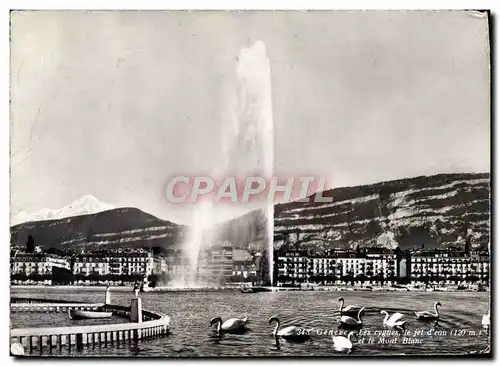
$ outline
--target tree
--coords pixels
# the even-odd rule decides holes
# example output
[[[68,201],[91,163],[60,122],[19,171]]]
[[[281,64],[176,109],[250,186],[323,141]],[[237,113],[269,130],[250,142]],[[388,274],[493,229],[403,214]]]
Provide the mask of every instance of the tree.
[[[322,275],[314,275],[309,278],[310,281],[314,283],[320,283],[324,284],[326,277]]]
[[[11,276],[11,280],[24,281],[28,280],[28,276],[24,273],[16,273]]]
[[[391,274],[386,278],[385,279],[385,280],[391,283],[393,283],[397,282],[399,278],[396,276],[392,274]]]
[[[331,274],[327,276],[325,277],[327,278],[325,278],[327,282],[331,283],[335,283],[338,279],[339,278],[335,275]]]
[[[447,278],[447,277],[440,275],[438,275],[434,277],[434,280],[439,283],[445,282]]]
[[[345,276],[342,276],[342,280],[347,283],[348,282],[350,282],[353,287],[354,283],[354,276],[352,272],[347,273]]]
[[[427,286],[428,282],[429,284],[430,278],[428,275],[423,275],[421,276],[417,279],[421,282],[424,282]]]
[[[34,253],[35,247],[35,243],[34,239],[32,235],[29,235],[27,240],[26,247],[26,252],[29,253]]]
[[[410,282],[410,277],[400,277],[399,279],[399,283],[402,284],[409,284]]]
[[[149,282],[149,286],[153,288],[161,281],[161,275],[154,273],[147,277],[147,279]]]
[[[429,269],[427,272],[428,282],[433,282],[435,278],[435,276],[434,272],[431,272],[433,271]]]
[[[75,276],[75,280],[78,281],[84,281],[86,280],[86,276],[85,276],[82,274],[76,274]]]
[[[465,280],[468,282],[470,282],[474,283],[478,281],[479,281],[479,277],[476,275],[470,275],[466,276]]]
[[[380,282],[383,287],[385,280],[385,279],[384,275],[382,271],[381,271],[371,278],[374,281]]]
[[[451,276],[447,278],[449,279],[447,280],[452,281],[456,284],[462,280],[462,277],[457,275],[451,275]]]
[[[28,279],[37,282],[41,282],[49,279],[51,278],[47,275],[43,275],[38,273],[33,273],[28,276]]]
[[[74,274],[70,271],[64,268],[62,268],[54,266],[52,269],[51,279],[53,284],[58,284],[65,285],[73,283],[76,279]]]
[[[282,283],[285,283],[290,282],[291,278],[290,276],[285,275],[281,275],[279,276],[278,276],[277,280]]]
[[[366,275],[362,274],[358,275],[355,278],[356,281],[361,281],[359,282],[363,283],[368,280],[368,277]]]

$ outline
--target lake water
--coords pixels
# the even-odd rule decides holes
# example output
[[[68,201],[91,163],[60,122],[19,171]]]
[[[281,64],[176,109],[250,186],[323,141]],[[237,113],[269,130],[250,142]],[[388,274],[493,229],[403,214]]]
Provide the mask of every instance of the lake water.
[[[455,292],[328,292],[313,291],[309,292],[282,292],[249,294],[218,292],[141,293],[144,308],[158,311],[171,316],[171,333],[166,337],[113,347],[88,349],[82,351],[70,350],[73,356],[165,357],[270,356],[331,356],[344,355],[333,350],[331,336],[324,333],[338,331],[337,315],[339,295],[345,299],[345,307],[351,304],[366,306],[361,338],[364,342],[357,345],[349,356],[364,355],[420,355],[469,354],[484,350],[490,343],[489,333],[481,327],[481,318],[489,309],[489,293]],[[32,297],[97,302],[103,301],[103,293],[93,290],[44,289],[12,289],[11,296]],[[11,313],[11,327],[69,325],[70,321],[65,313]],[[302,343],[293,343],[282,341],[277,346],[272,334],[275,325],[268,325],[269,316],[278,316],[283,326],[295,325],[310,329],[311,340]],[[218,316],[225,318],[249,316],[248,331],[243,334],[226,334],[219,337],[209,323],[211,318]],[[382,335],[383,327],[381,310],[403,313],[405,318],[409,319],[406,328],[407,335]],[[441,318],[437,325],[421,322],[415,318],[414,311],[432,310],[436,300],[442,303],[440,310]],[[133,294],[128,292],[112,292],[112,304],[129,305]],[[117,318],[108,321],[113,322],[125,320]],[[68,356],[66,350],[61,355]]]

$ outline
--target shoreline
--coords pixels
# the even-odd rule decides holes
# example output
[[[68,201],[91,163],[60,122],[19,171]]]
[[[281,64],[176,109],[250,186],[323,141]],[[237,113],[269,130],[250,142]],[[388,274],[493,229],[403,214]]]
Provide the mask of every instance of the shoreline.
[[[490,292],[489,289],[481,291],[470,289],[459,290],[450,288],[450,289],[435,290],[396,288],[392,287],[382,287],[369,290],[362,288],[356,288],[350,287],[346,288],[336,287],[329,287],[309,289],[304,288],[256,286],[253,288],[263,289],[263,292],[352,292],[455,292]],[[186,292],[240,292],[241,288],[237,287],[185,288],[158,287],[148,289],[142,293]],[[93,291],[105,291],[107,287],[102,285],[91,286],[77,285],[10,285],[11,290],[33,289],[76,290],[83,289]],[[133,286],[109,286],[110,290],[114,292],[133,292]]]

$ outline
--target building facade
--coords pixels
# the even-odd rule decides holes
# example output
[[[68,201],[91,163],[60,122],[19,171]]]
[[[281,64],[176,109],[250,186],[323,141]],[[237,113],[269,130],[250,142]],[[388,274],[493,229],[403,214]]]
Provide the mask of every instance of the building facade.
[[[306,282],[309,276],[308,271],[309,266],[308,264],[309,258],[307,252],[303,251],[290,251],[278,254],[275,258],[275,262],[277,262],[278,271],[277,276],[278,274],[277,281],[280,282],[284,282],[301,283]]]
[[[158,256],[153,258],[154,265],[153,268],[153,273],[156,274],[168,273],[168,266],[166,258],[162,256]]]
[[[35,274],[42,275],[51,275],[53,267],[63,268],[69,270],[71,269],[70,264],[67,258],[60,257],[58,256],[40,253],[16,253],[10,260],[10,270],[11,274],[23,274],[27,276]]]
[[[275,262],[278,268],[276,285],[307,283],[315,283],[330,284],[351,282],[349,283],[388,284],[398,282],[403,283],[429,281],[455,281],[459,280],[484,282],[489,280],[490,262],[489,254],[484,252],[455,252],[447,250],[419,251],[412,253],[406,251],[370,248],[360,251],[341,250],[312,255],[304,251],[289,251],[275,255]]]
[[[233,245],[227,241],[221,244],[213,246],[206,250],[201,252],[199,256],[197,274],[200,280],[210,283],[221,283],[229,281],[233,273]]]
[[[154,258],[152,252],[139,250],[137,251],[127,251],[129,252],[120,251],[105,253],[96,252],[76,255],[73,259],[73,273],[76,275],[82,275],[87,276],[92,274],[97,275],[115,275],[119,276],[138,275],[148,276],[152,274],[155,267]]]
[[[461,252],[441,250],[420,250],[411,255],[410,275],[413,282],[450,282],[473,281],[488,282],[490,274],[490,258],[487,252],[472,252],[466,255]]]
[[[72,267],[73,274],[86,276],[93,275],[101,275],[101,276],[110,274],[110,267],[109,258],[106,258],[101,255],[93,254],[81,254],[74,257],[73,262],[73,269]]]

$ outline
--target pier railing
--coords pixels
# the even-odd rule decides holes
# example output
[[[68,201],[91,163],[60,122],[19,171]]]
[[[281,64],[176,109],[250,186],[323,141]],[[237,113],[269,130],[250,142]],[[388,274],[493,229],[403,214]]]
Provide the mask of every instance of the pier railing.
[[[154,338],[168,334],[170,323],[170,317],[164,314],[149,310],[141,309],[142,316],[138,322],[127,322],[115,324],[85,325],[80,326],[23,328],[11,329],[10,335],[11,343],[16,342],[21,344],[31,355],[35,349],[41,354],[45,351],[51,354],[55,349],[62,353],[63,347],[70,352],[73,347],[77,350],[81,350],[85,347],[106,346],[121,343]],[[11,309],[21,309],[29,311],[66,311],[70,309],[86,309],[111,311],[115,315],[125,318],[130,318],[133,307],[107,304],[65,303],[60,301],[52,302],[42,299],[30,302],[25,299],[15,299],[11,305]]]

